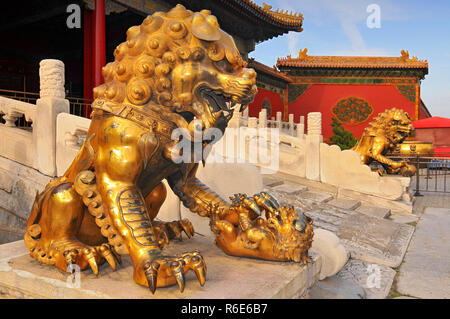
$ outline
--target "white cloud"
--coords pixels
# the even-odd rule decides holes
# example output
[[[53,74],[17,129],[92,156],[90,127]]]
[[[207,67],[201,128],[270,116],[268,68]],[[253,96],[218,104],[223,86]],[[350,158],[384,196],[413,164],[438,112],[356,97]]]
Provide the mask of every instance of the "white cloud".
[[[289,53],[290,54],[294,57],[298,55],[299,50],[298,45],[300,38],[300,34],[297,32],[289,32],[287,36]]]

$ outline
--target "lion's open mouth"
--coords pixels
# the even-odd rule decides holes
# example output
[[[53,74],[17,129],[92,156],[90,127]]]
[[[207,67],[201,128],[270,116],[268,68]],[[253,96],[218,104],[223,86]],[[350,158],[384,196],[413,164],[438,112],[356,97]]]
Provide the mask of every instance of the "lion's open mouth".
[[[194,121],[195,115],[191,112],[187,111],[183,111],[178,113],[180,115],[186,120],[187,124],[189,124],[193,119]]]
[[[201,87],[198,92],[199,96],[208,103],[211,113],[215,119],[218,119],[224,117],[229,121],[233,115],[234,110],[237,105],[237,103],[231,96],[219,91],[206,87]]]

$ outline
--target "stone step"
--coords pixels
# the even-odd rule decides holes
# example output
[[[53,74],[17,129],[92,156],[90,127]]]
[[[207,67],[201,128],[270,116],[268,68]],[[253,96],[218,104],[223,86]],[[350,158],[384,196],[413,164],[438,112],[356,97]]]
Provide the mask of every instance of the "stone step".
[[[307,191],[308,189],[307,187],[302,185],[291,183],[283,183],[283,184],[272,187],[273,190],[287,193],[288,194],[298,194],[301,192]]]
[[[317,219],[316,219],[314,220],[313,221],[313,227],[320,228],[327,230],[333,233],[337,233],[338,229],[338,227],[322,221]]]
[[[407,224],[417,222],[419,218],[419,216],[415,215],[405,215],[391,214],[388,219],[393,221],[397,223]]]
[[[281,185],[285,182],[282,179],[274,177],[273,175],[263,175],[263,183],[264,187],[274,187],[280,185]]]
[[[300,193],[299,196],[303,199],[311,200],[320,203],[324,203],[329,201],[333,199],[333,195],[332,195],[328,193],[312,191],[304,191]]]
[[[391,209],[379,207],[364,205],[362,205],[356,209],[356,211],[363,214],[368,216],[373,217],[384,219],[389,217],[391,213]]]
[[[305,213],[307,214],[306,215],[310,217],[315,221],[315,220],[319,220],[330,224],[335,226],[339,226],[341,222],[342,218],[330,215],[322,212],[313,211],[309,211]]]
[[[361,204],[361,202],[357,200],[341,198],[335,198],[337,199],[333,199],[326,203],[328,204],[341,209],[350,210],[354,210],[360,206]]]
[[[339,209],[334,210],[332,209],[323,209],[322,212],[327,214],[333,216],[340,218],[343,218],[349,215],[355,213],[352,211],[347,211]]]
[[[368,216],[364,214],[351,214],[341,220],[338,231],[336,235],[341,239],[341,242],[350,253],[352,258],[382,265],[394,268],[398,267],[402,261],[414,231],[414,227],[409,225],[396,223],[389,220]]]

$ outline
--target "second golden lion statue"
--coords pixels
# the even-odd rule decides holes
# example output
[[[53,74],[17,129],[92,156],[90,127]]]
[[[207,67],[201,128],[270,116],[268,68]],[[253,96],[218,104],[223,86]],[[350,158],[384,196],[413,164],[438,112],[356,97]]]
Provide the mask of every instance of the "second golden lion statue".
[[[397,162],[386,157],[386,154],[394,149],[413,133],[414,129],[408,114],[404,110],[394,108],[386,110],[375,117],[364,130],[361,137],[353,148],[357,152],[361,155],[362,163],[367,165],[377,160],[385,169],[388,174],[400,174],[407,177],[413,176],[416,172],[416,167],[410,164],[406,161]]]
[[[307,262],[313,235],[312,222],[308,217],[300,215],[291,206],[280,206],[274,198],[265,192],[249,197],[239,193],[229,204],[195,178],[198,162],[175,163],[172,158],[177,156],[177,140],[171,140],[171,134],[176,129],[184,129],[190,138],[196,129],[217,128],[223,133],[233,113],[232,107],[236,104],[245,105],[252,101],[256,93],[256,72],[247,68],[231,36],[221,30],[216,18],[207,10],[195,13],[178,5],[167,13],[157,12],[146,18],[140,26],[131,27],[127,33],[127,41],[119,45],[114,52],[115,61],[106,65],[102,71],[106,83],[94,89],[94,97],[92,119],[85,141],[76,157],[64,175],[51,181],[42,193],[37,195],[28,221],[25,242],[32,257],[66,271],[68,264],[76,264],[82,269],[90,268],[97,274],[99,264],[106,260],[115,270],[122,254],[129,254],[134,266],[133,280],[154,292],[156,288],[177,284],[182,292],[185,286],[184,273],[193,269],[202,286],[206,278],[206,264],[200,252],[194,251],[175,256],[163,256],[161,250],[171,239],[180,238],[183,231],[189,237],[195,233],[189,220],[158,222],[154,220],[166,196],[166,190],[162,180],[166,179],[172,190],[190,210],[210,219],[218,246],[228,254],[282,261]],[[194,119],[201,120],[200,128],[196,127]]]

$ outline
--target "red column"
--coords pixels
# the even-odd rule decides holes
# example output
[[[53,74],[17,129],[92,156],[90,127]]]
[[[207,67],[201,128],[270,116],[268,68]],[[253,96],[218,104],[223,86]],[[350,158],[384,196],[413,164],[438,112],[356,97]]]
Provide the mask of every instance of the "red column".
[[[93,12],[85,8],[84,11],[83,21],[84,35],[84,80],[83,93],[84,99],[89,99],[89,100],[93,98],[93,35]],[[89,117],[91,107],[86,107],[83,111],[83,117]]]
[[[103,83],[102,70],[103,67],[106,63],[105,44],[105,0],[95,0],[95,9],[93,12],[85,9],[84,14],[84,99],[93,99],[93,88],[102,84]],[[84,109],[84,116],[89,118],[91,113],[91,107],[89,106]]]
[[[284,93],[284,100],[283,98],[284,105],[283,110],[284,108],[284,121],[288,121],[289,113],[289,104],[288,99],[289,97],[288,92],[289,86],[287,83],[286,86]]]
[[[94,21],[94,63],[93,67],[94,77],[94,87],[103,84],[102,71],[102,67],[106,64],[105,45],[105,0],[95,0]]]

